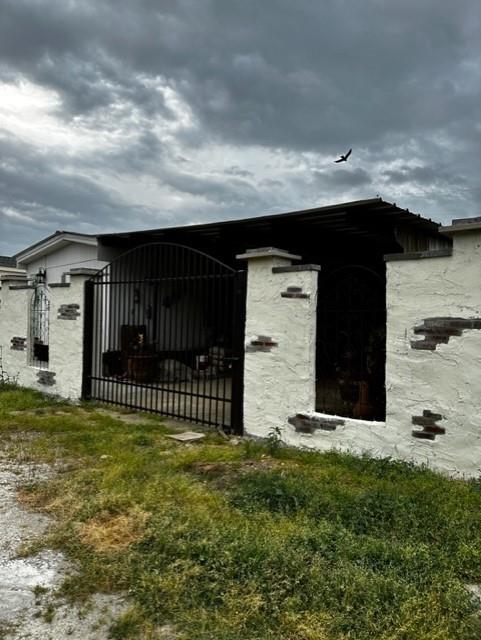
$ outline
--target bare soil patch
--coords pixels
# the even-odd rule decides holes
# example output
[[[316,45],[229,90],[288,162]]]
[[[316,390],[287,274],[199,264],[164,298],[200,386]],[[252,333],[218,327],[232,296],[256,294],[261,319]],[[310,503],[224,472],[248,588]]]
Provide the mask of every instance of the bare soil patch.
[[[21,549],[46,532],[51,521],[47,515],[33,510],[43,507],[34,493],[25,490],[25,486],[48,480],[55,475],[56,469],[50,465],[10,460],[13,444],[17,447],[23,436],[31,441],[33,434],[18,434],[15,439],[3,438],[0,444],[0,639],[5,640],[25,640],[29,639],[62,640],[68,637],[77,640],[103,640],[107,638],[107,629],[111,622],[124,608],[121,598],[97,594],[84,606],[72,606],[56,598],[56,591],[68,573],[76,570],[67,561],[62,553],[46,550],[31,556],[23,557]]]

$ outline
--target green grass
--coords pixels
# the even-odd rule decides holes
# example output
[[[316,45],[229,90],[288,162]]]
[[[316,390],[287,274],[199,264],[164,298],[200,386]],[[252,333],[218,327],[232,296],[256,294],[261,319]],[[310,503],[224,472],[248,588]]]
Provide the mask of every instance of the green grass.
[[[464,584],[481,582],[481,483],[449,480],[426,470],[387,460],[378,461],[334,453],[317,454],[249,442],[235,446],[213,434],[190,446],[179,444],[165,437],[170,430],[159,419],[146,417],[144,423],[128,424],[89,405],[77,407],[55,402],[31,391],[11,389],[0,392],[0,435],[12,457],[64,463],[58,476],[44,485],[27,487],[20,496],[25,503],[55,515],[55,524],[42,545],[62,549],[78,563],[79,572],[66,580],[62,592],[72,599],[82,599],[97,591],[128,593],[132,607],[111,629],[111,638],[157,638],[160,626],[171,625],[187,640],[214,640],[473,640],[481,637],[481,617]],[[24,414],[9,413],[28,408]]]

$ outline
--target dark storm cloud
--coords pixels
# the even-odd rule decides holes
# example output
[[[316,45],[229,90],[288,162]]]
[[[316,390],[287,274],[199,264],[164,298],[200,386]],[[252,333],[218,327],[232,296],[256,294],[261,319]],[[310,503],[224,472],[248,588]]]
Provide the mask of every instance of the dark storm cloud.
[[[80,211],[85,212],[87,222],[99,212],[94,211],[96,205],[102,207],[104,215],[109,207],[114,207],[114,203],[102,189],[94,185],[93,181],[78,175],[74,176],[66,174],[51,166],[51,158],[45,157],[26,146],[14,145],[0,141],[0,151],[3,161],[0,171],[0,196],[3,206],[9,204],[21,206],[25,211],[40,206],[47,206],[69,215]],[[35,193],[35,202],[31,203],[29,195]]]
[[[63,229],[89,233],[95,233],[104,230],[134,229],[149,227],[187,224],[198,215],[198,210],[187,205],[183,211],[174,213],[162,207],[160,202],[157,214],[153,219],[150,209],[125,203],[119,195],[85,175],[87,169],[79,160],[72,171],[66,171],[62,166],[62,156],[54,153],[46,154],[11,138],[0,138],[0,229],[0,254],[10,254],[58,229]],[[211,219],[225,219],[249,215],[260,204],[266,208],[269,204],[267,200],[243,179],[231,176],[229,184],[220,177],[201,178],[194,174],[176,172],[166,164],[162,170],[162,185],[180,193],[203,196]],[[143,167],[150,148],[157,148],[147,137],[132,145],[129,155],[136,154],[141,158],[140,163]],[[109,163],[119,170],[125,169],[125,155],[108,157]],[[134,158],[129,169],[135,173],[136,167]]]
[[[231,179],[228,183],[225,179],[219,178],[200,178],[190,174],[185,174],[166,170],[163,174],[162,178],[162,182],[181,192],[193,195],[203,195],[207,194],[215,201],[234,204],[236,202],[244,203],[247,201],[255,199],[257,192],[247,181],[237,178]]]
[[[411,132],[422,127],[430,130],[446,124],[446,118],[456,113],[458,118],[468,118],[477,113],[480,94],[479,77],[476,86],[458,80],[478,75],[465,64],[479,53],[476,28],[480,19],[479,4],[471,0],[441,7],[436,1],[394,3],[329,1],[325,2],[276,0],[275,5],[249,0],[239,3],[227,3],[223,0],[163,2],[72,2],[11,0],[4,3],[0,34],[0,58],[63,93],[67,107],[75,113],[103,105],[118,96],[128,97],[145,109],[162,107],[149,92],[140,90],[138,74],[163,77],[181,92],[204,124],[224,139],[294,148],[334,150],[336,143],[364,144],[389,132]]]
[[[372,179],[368,173],[363,168],[347,169],[335,169],[322,172],[314,170],[313,173],[316,180],[322,185],[328,187],[340,187],[349,188],[363,186],[371,184]]]
[[[0,139],[0,220],[2,231],[0,242],[1,252],[12,253],[10,243],[23,246],[57,229],[65,229],[95,234],[100,222],[114,229],[118,220],[128,217],[132,221],[137,217],[142,220],[143,214],[141,207],[127,206],[121,203],[120,199],[88,178],[81,175],[68,173],[53,165],[53,156],[46,156],[25,144],[10,140]]]
[[[98,151],[89,161],[90,167],[98,170],[107,169],[119,173],[141,174],[147,170],[154,162],[159,166],[163,166],[165,162],[165,150],[164,146],[157,136],[146,128],[139,127],[138,134],[134,140],[122,144],[120,148],[112,150]],[[177,157],[176,162],[182,163]]]
[[[12,82],[24,78],[58,93],[60,100],[56,115],[67,125],[80,122],[101,133],[134,126],[136,135],[113,147],[97,150],[88,157],[65,156],[66,171],[59,151],[26,149],[19,145],[10,166],[2,169],[0,202],[4,210],[35,211],[36,219],[50,229],[60,215],[73,215],[72,222],[100,229],[140,226],[154,211],[129,205],[103,183],[102,175],[147,177],[187,201],[177,220],[254,214],[276,209],[298,208],[355,197],[371,197],[382,187],[384,197],[395,196],[398,203],[444,219],[454,209],[467,215],[479,213],[478,177],[481,171],[480,66],[481,7],[476,0],[440,4],[437,0],[394,2],[339,0],[289,0],[229,2],[218,0],[2,0],[0,22],[0,78]],[[200,176],[190,158],[200,148],[209,149],[215,143],[241,152],[249,145],[281,155],[292,170],[281,176],[261,174],[263,156],[245,168],[233,154],[224,162],[219,153]],[[166,92],[170,88],[190,112],[188,123],[163,133],[154,128],[156,118],[175,124],[180,112]],[[332,167],[332,158],[352,146],[354,151],[348,167]],[[170,221],[171,212],[159,202],[157,224]],[[304,153],[319,154],[313,161],[305,162]],[[296,161],[306,169],[294,170]]]
[[[404,165],[397,169],[386,170],[381,173],[390,183],[400,185],[406,184],[431,185],[441,184],[464,185],[466,182],[466,178],[438,164],[434,164],[430,166],[408,166]]]

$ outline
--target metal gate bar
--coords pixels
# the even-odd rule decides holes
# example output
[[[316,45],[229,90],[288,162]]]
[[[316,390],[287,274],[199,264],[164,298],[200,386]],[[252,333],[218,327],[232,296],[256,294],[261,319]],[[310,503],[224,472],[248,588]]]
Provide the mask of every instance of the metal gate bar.
[[[242,432],[242,400],[246,273],[240,272],[197,250],[170,243],[155,243],[136,248],[124,254],[101,270],[85,284],[85,346],[83,392],[84,397],[200,423],[219,426],[237,433]]]

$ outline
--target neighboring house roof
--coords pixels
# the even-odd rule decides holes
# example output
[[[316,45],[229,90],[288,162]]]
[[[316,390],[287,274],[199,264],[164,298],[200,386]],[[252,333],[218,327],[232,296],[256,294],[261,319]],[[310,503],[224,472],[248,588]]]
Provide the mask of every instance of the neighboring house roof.
[[[58,230],[53,234],[35,243],[15,254],[14,258],[17,264],[25,265],[37,259],[72,243],[83,244],[93,246],[97,246],[97,237],[94,235]]]
[[[14,257],[4,256],[0,256],[0,267],[5,267],[16,268],[17,264],[16,258]]]
[[[450,236],[461,232],[468,231],[468,232],[477,231],[481,229],[481,216],[476,217],[453,219],[451,225],[441,227],[440,231],[444,234]]]
[[[5,256],[0,256],[0,279],[3,279],[12,277],[16,278],[25,276],[25,270],[21,268],[17,268],[17,263],[15,257]],[[1,282],[0,287],[1,289]]]

